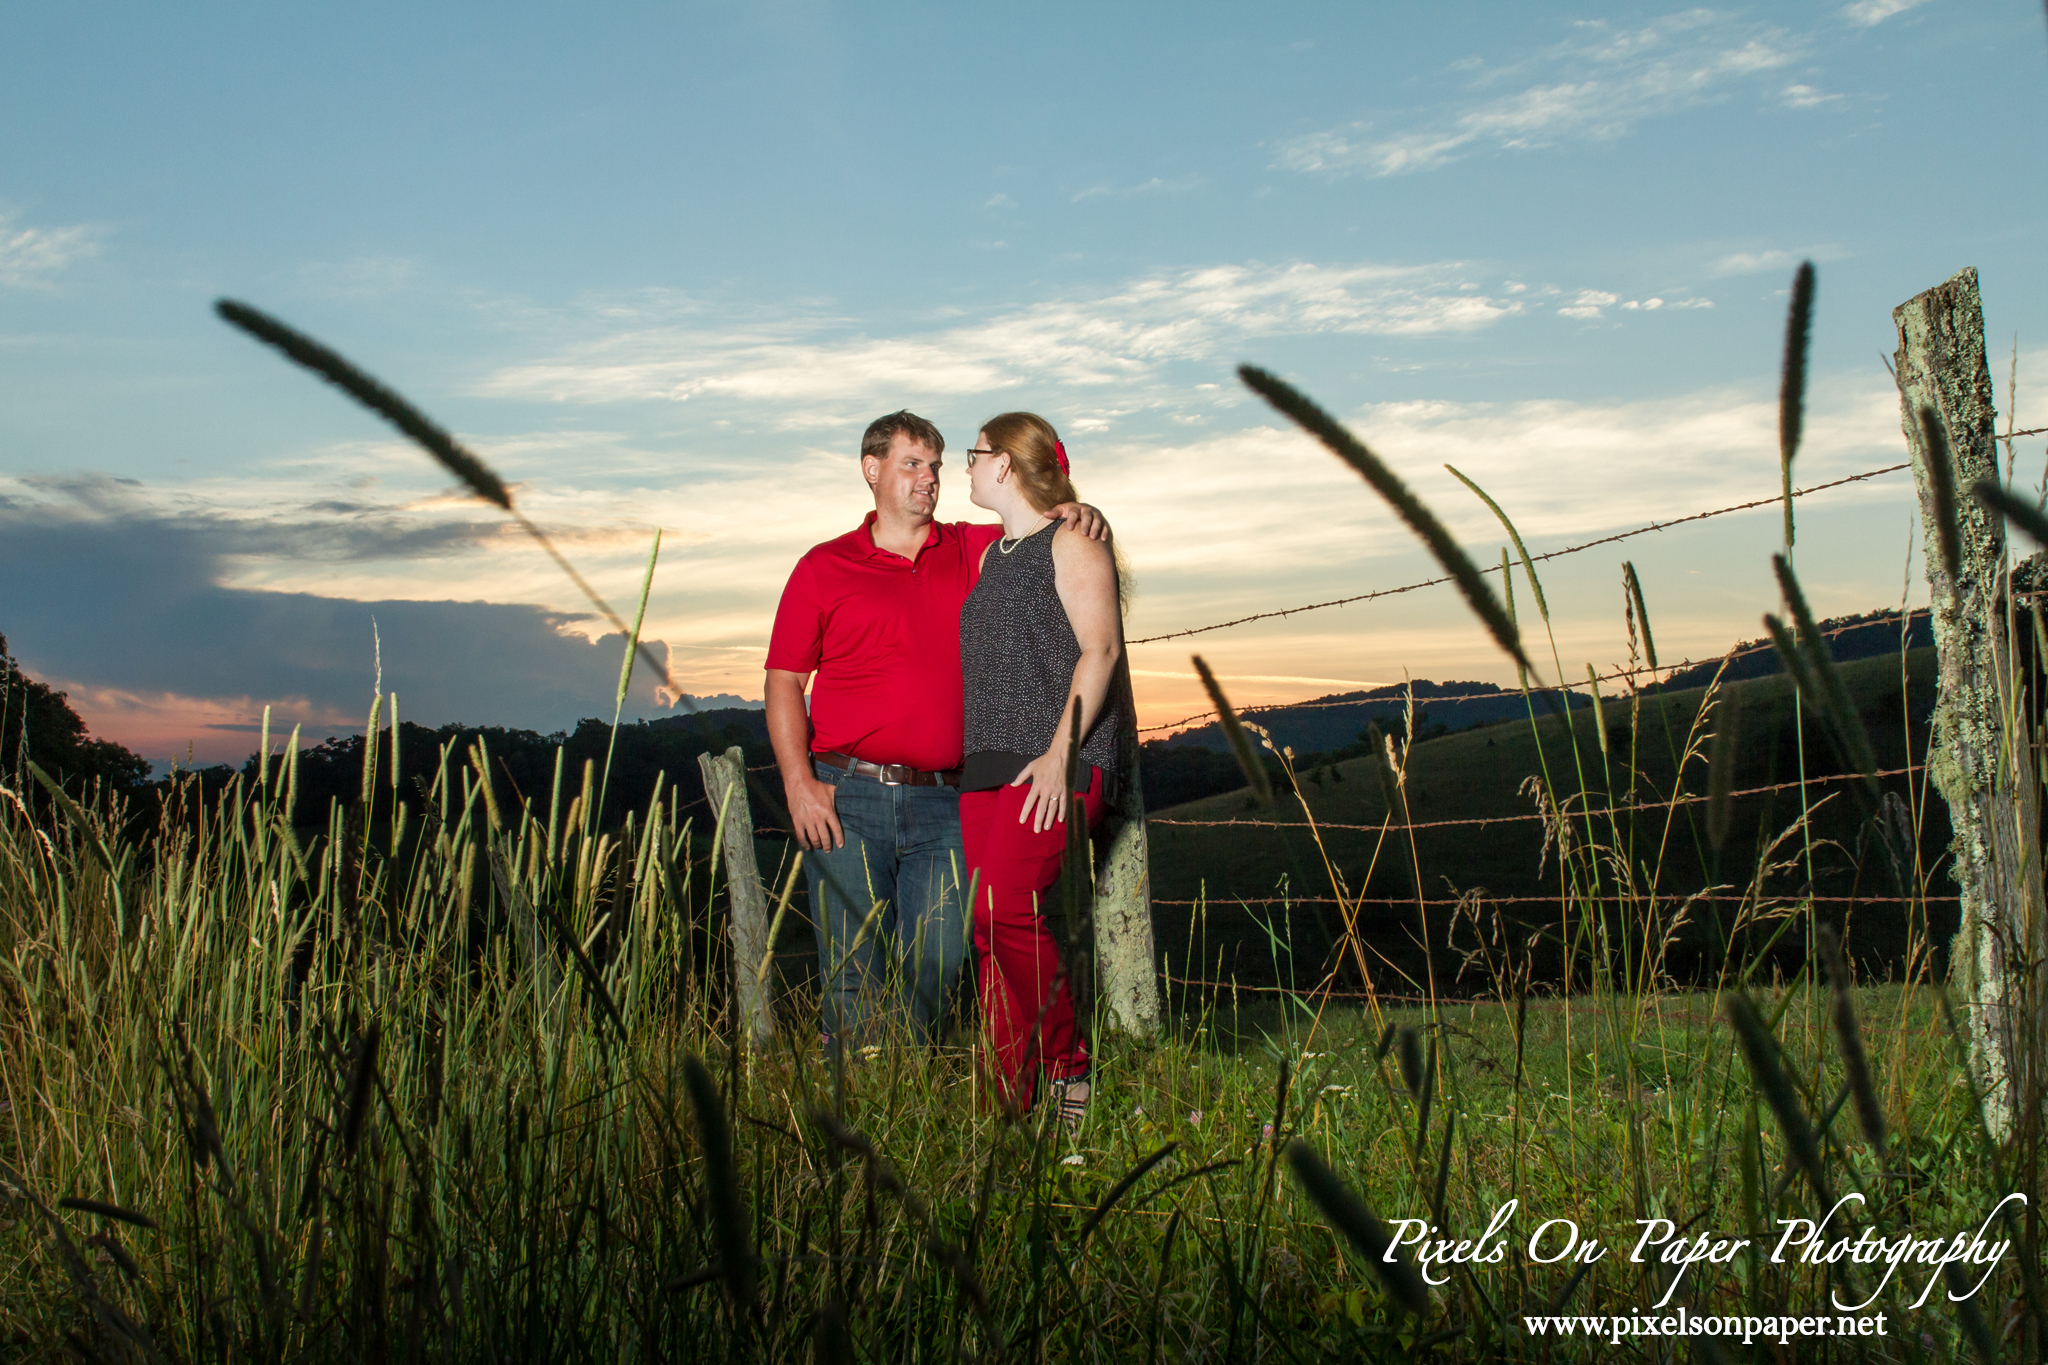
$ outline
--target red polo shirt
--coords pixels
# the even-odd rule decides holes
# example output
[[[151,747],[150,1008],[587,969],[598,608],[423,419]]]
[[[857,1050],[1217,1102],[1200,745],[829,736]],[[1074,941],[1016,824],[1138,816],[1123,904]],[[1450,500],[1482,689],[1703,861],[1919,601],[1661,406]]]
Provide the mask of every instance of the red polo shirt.
[[[765,668],[814,674],[810,692],[811,750],[840,752],[872,762],[933,771],[956,768],[963,762],[964,720],[959,625],[961,607],[977,580],[982,553],[1003,533],[1000,525],[934,522],[915,561],[875,546],[871,531],[876,514],[871,512],[858,529],[812,548],[797,564],[780,599]]]

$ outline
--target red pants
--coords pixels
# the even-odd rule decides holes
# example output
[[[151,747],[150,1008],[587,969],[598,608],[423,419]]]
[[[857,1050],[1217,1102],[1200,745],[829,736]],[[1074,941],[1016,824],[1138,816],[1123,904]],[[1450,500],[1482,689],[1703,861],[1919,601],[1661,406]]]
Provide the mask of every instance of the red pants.
[[[979,1000],[999,1094],[1027,1109],[1033,1101],[1039,1063],[1054,1081],[1085,1075],[1090,1067],[1087,1046],[1077,1031],[1071,994],[1061,967],[1059,950],[1038,904],[1060,876],[1069,834],[1063,822],[1038,833],[1018,818],[1029,784],[960,794],[960,822],[968,876],[974,888],[973,935],[979,961]],[[1088,792],[1071,797],[1068,815],[1083,811],[1091,830],[1101,817],[1101,772],[1096,769]]]

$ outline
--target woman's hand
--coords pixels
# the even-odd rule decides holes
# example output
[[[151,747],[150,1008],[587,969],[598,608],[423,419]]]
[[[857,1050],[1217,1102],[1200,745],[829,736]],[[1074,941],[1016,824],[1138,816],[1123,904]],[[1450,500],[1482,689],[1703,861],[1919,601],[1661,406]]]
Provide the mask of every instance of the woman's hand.
[[[1068,801],[1067,745],[1060,744],[1029,764],[1009,785],[1016,786],[1029,782],[1031,787],[1020,808],[1019,823],[1030,821],[1035,834],[1065,821]]]

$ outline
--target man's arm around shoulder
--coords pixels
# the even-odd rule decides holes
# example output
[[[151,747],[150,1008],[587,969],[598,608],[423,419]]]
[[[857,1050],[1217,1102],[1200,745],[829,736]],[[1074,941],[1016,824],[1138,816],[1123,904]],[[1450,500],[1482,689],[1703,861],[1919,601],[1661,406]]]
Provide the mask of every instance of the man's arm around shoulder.
[[[1046,519],[1063,521],[1068,529],[1095,541],[1108,541],[1111,537],[1111,528],[1098,507],[1076,501],[1057,505],[1045,513]]]

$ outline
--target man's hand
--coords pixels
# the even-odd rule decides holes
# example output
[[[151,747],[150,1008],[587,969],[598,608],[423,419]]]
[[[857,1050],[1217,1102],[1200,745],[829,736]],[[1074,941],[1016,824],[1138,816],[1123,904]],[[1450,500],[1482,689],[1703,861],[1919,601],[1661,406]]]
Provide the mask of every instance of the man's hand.
[[[844,847],[843,830],[836,812],[836,788],[807,775],[793,780],[786,778],[784,786],[794,834],[804,850],[836,849]]]
[[[1111,536],[1111,529],[1101,511],[1091,505],[1076,502],[1059,504],[1045,514],[1048,520],[1065,520],[1071,528],[1094,540],[1107,541]]]
[[[815,777],[809,750],[810,728],[804,701],[804,691],[809,675],[771,668],[766,670],[764,688],[767,727],[780,771],[795,837],[804,850],[836,849],[844,846],[843,830],[836,812],[836,789]]]

